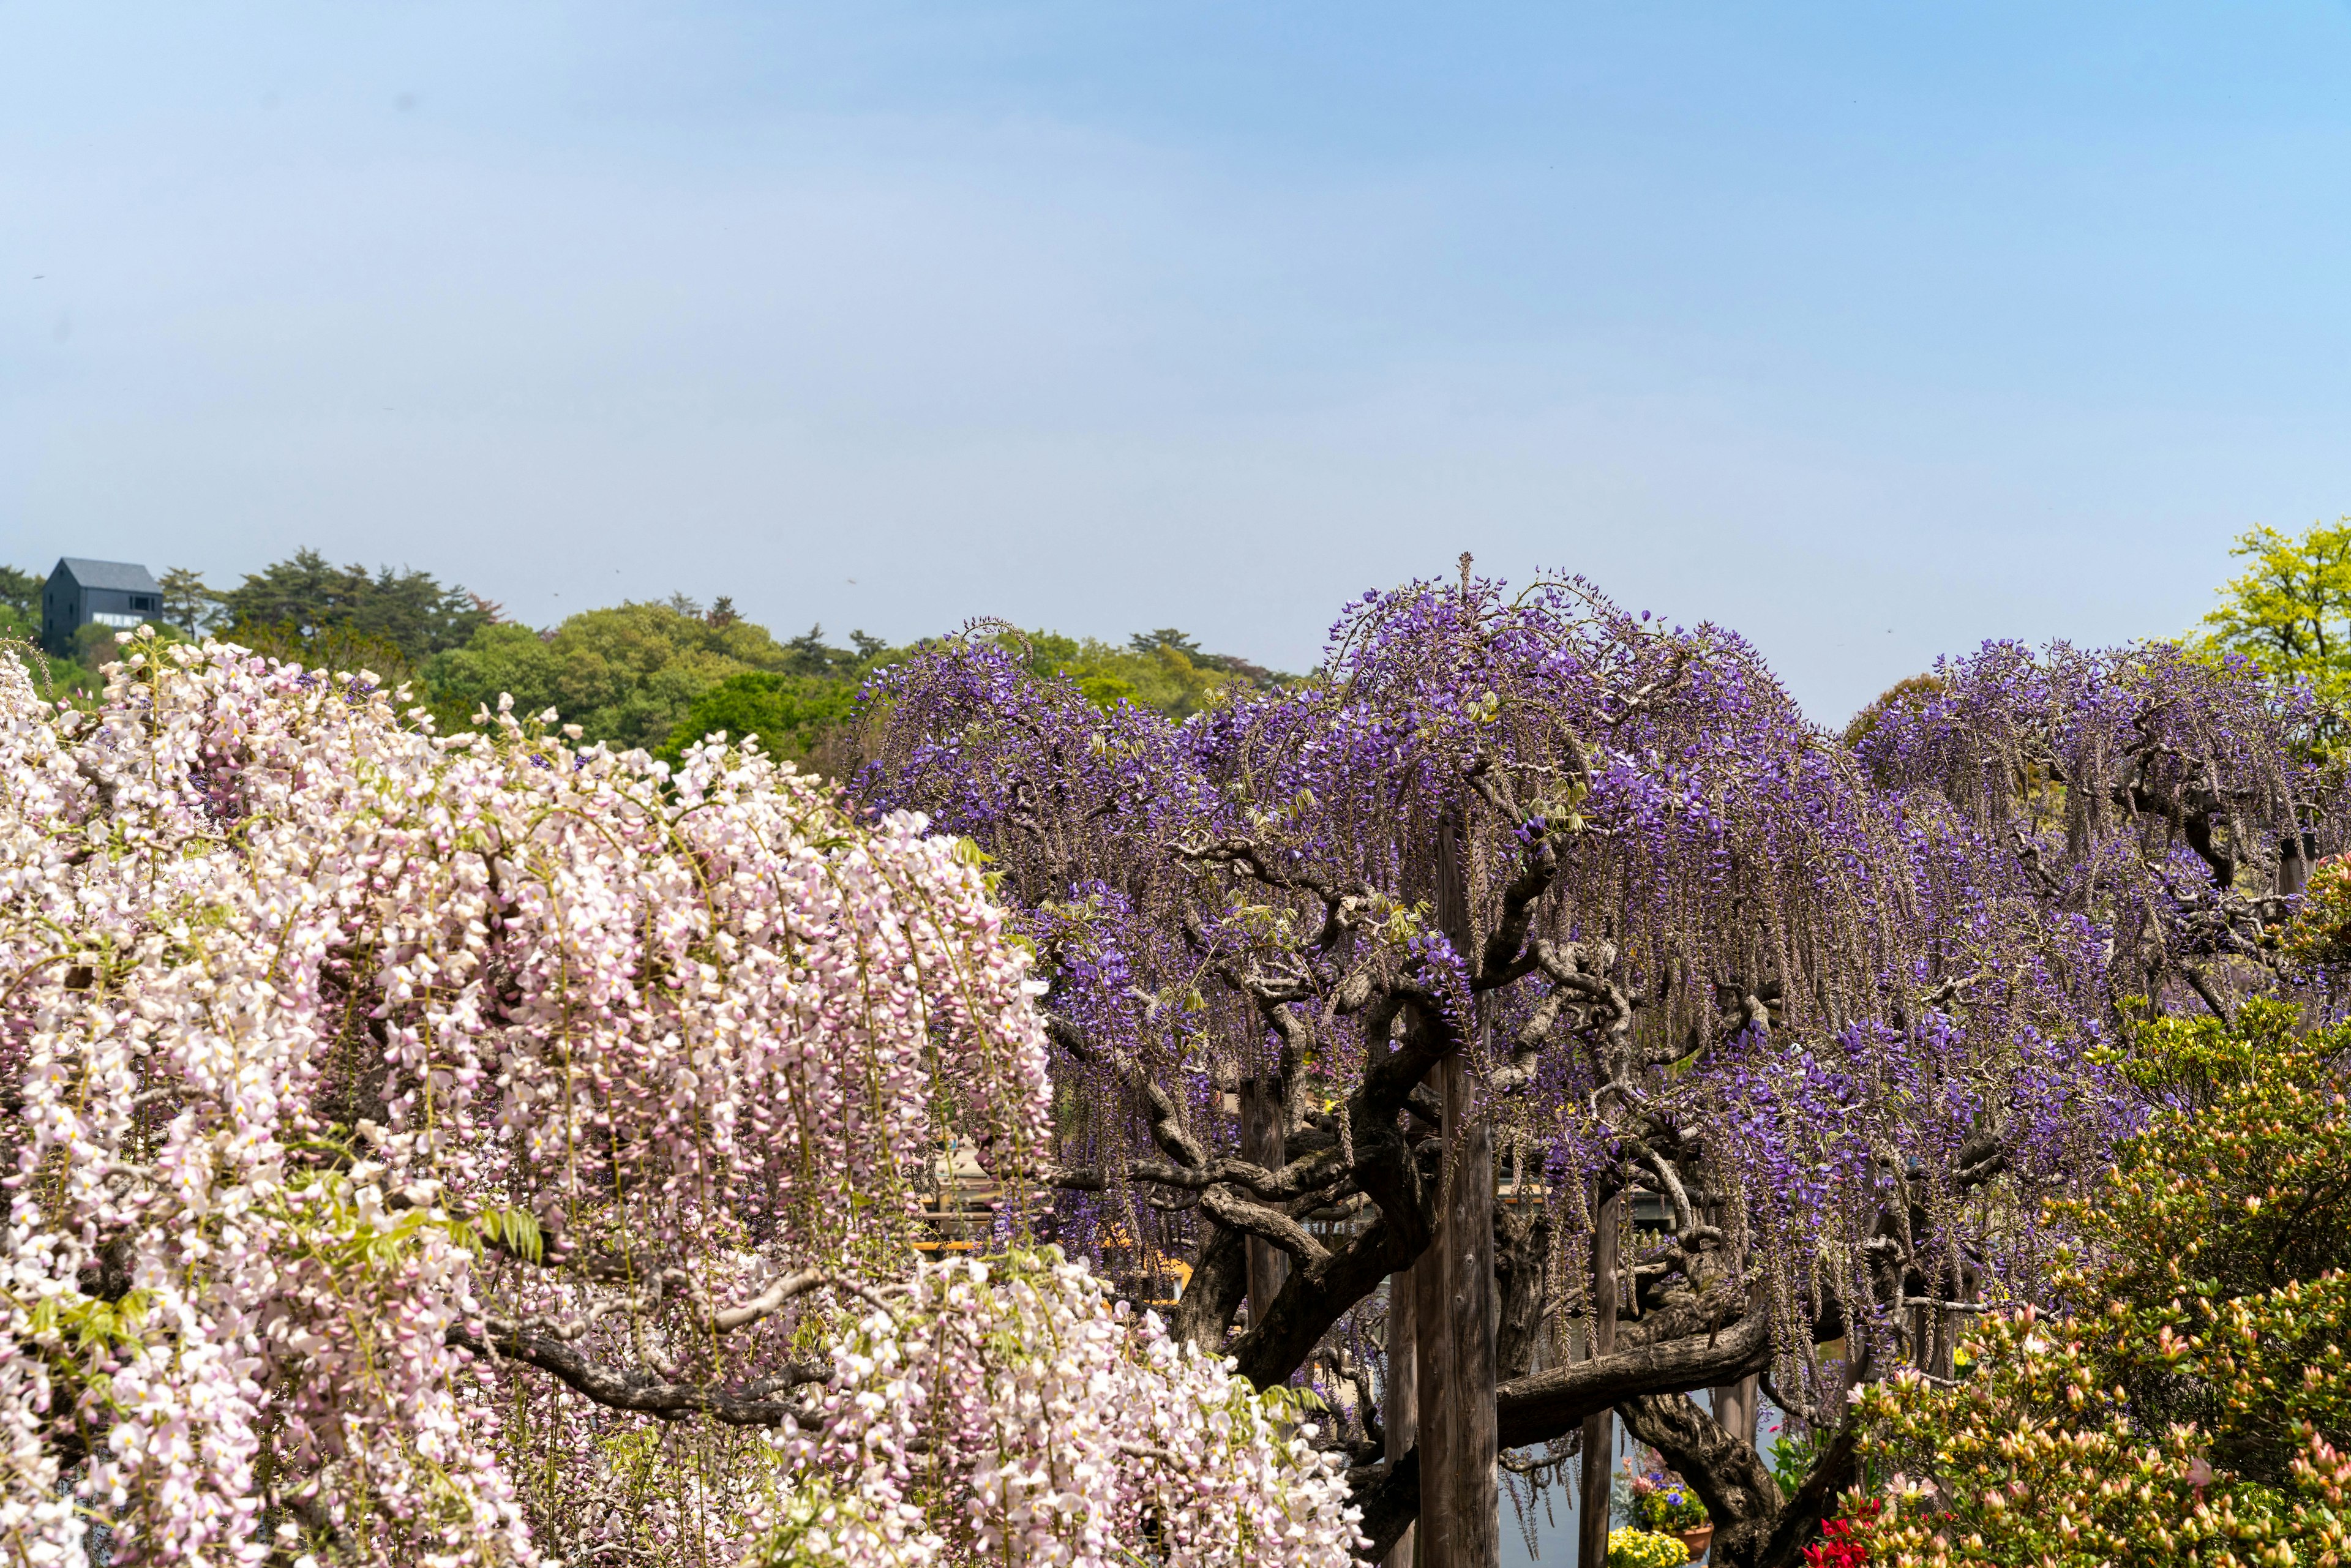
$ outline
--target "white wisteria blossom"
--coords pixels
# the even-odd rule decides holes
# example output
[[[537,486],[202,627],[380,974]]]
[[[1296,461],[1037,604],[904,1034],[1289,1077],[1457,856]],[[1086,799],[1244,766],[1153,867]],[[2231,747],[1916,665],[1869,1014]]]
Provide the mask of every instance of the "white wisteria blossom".
[[[1343,1489],[1291,1410],[1117,1311],[1083,1270],[1049,1251],[930,1268],[914,1261],[919,1193],[949,1135],[1018,1193],[1050,1125],[1038,988],[971,855],[909,813],[866,821],[753,748],[707,745],[673,770],[502,713],[491,734],[441,737],[374,680],[134,637],[93,716],[43,706],[14,658],[0,658],[0,1099],[10,1202],[0,1246],[0,1563],[1344,1563],[1353,1534]]]

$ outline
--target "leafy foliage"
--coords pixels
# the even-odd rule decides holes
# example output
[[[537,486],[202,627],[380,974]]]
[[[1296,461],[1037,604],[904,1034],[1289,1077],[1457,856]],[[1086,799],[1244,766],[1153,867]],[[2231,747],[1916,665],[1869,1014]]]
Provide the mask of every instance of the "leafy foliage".
[[[42,594],[47,579],[14,567],[0,566],[0,635],[21,638],[37,636],[39,631]]]
[[[2240,653],[2275,675],[2307,680],[2322,696],[2334,701],[2351,694],[2351,517],[2332,525],[2317,523],[2295,538],[2264,526],[2247,531],[2232,548],[2231,554],[2249,562],[2244,571],[2218,591],[2222,602],[2206,616],[2199,645],[2213,652]]]
[[[778,757],[805,758],[829,732],[850,722],[856,710],[859,687],[847,680],[768,671],[753,671],[732,675],[696,696],[657,755],[675,762],[689,746],[716,733],[737,742],[756,737],[764,749]]]
[[[2167,1019],[2144,1027],[2122,1067],[2153,1108],[2147,1128],[2122,1145],[2115,1170],[2096,1196],[2056,1203],[2050,1217],[2077,1236],[2051,1313],[2022,1307],[1990,1317],[1971,1343],[1978,1370],[1952,1388],[1903,1376],[1867,1389],[1857,1406],[1875,1452],[1899,1473],[1885,1513],[1864,1530],[1872,1560],[1902,1563],[2254,1563],[2332,1561],[2347,1547],[2344,1490],[2351,1481],[2351,1378],[2344,1346],[2351,1338],[2350,1117],[2345,1113],[2351,1025],[2297,1034],[2294,1009],[2256,999],[2231,1024]]]
[[[222,635],[269,660],[301,665],[310,671],[364,675],[372,684],[390,686],[412,680],[417,672],[400,646],[346,623],[304,626],[289,621],[268,625],[246,625],[234,628]],[[113,656],[110,648],[86,661],[96,667]]]
[[[1273,688],[1282,678],[1244,660],[1204,653],[1191,636],[1171,628],[1134,635],[1124,649],[1092,639],[1076,639],[1042,630],[1008,640],[1008,645],[1024,650],[1027,668],[1041,677],[1067,677],[1093,706],[1107,710],[1125,702],[1178,720],[1207,708],[1220,691]]]
[[[221,613],[221,596],[207,586],[201,573],[190,568],[175,567],[167,569],[159,579],[164,621],[193,638],[206,630]]]
[[[2302,903],[2282,935],[2283,949],[2294,956],[2308,963],[2325,965],[2351,962],[2351,858],[2340,854],[2325,858],[2313,867]]]
[[[444,724],[464,725],[479,710],[496,711],[502,695],[512,695],[516,710],[535,715],[552,708],[564,721],[580,725],[583,735],[622,749],[661,747],[671,739],[697,698],[733,675],[792,669],[795,654],[761,627],[738,619],[715,623],[693,605],[632,602],[572,615],[549,634],[505,622],[481,628],[464,646],[440,653],[424,667],[423,677],[434,711]]]
[[[383,567],[371,575],[362,565],[332,566],[319,550],[305,549],[246,578],[240,586],[218,595],[221,619],[233,641],[269,629],[291,627],[296,637],[309,638],[333,630],[381,642],[398,649],[406,664],[419,667],[433,654],[463,645],[479,628],[494,621],[492,606],[459,587],[445,587],[428,572]]]

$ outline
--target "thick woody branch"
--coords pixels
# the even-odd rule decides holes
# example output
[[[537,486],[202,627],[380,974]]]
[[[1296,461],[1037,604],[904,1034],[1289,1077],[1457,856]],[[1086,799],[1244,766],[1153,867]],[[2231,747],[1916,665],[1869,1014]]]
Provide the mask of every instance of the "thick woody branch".
[[[1050,1013],[1044,1019],[1050,1038],[1081,1062],[1106,1066],[1119,1083],[1141,1103],[1155,1143],[1171,1158],[1190,1168],[1207,1165],[1206,1152],[1183,1124],[1180,1109],[1171,1095],[1123,1053],[1095,1048],[1074,1024]]]
[[[1268,1200],[1286,1201],[1327,1189],[1343,1175],[1339,1151],[1332,1145],[1311,1152],[1275,1170],[1237,1157],[1224,1156],[1200,1168],[1186,1167],[1152,1160],[1138,1160],[1124,1167],[1124,1179],[1130,1183],[1199,1192],[1217,1186],[1234,1186]],[[1040,1168],[1039,1180],[1063,1190],[1101,1192],[1113,1186],[1113,1174],[1102,1168],[1048,1165]]]
[[[820,1270],[805,1270],[778,1278],[758,1295],[733,1306],[713,1312],[710,1324],[716,1333],[726,1333],[758,1322],[780,1309],[788,1301],[829,1282],[829,1276]]]
[[[1537,905],[1554,880],[1558,868],[1557,855],[1548,833],[1535,832],[1517,874],[1504,890],[1500,917],[1486,939],[1472,982],[1473,990],[1489,990],[1511,984],[1533,968],[1535,957],[1526,951],[1528,935]]]
[[[1646,1395],[1619,1404],[1617,1412],[1634,1437],[1658,1451],[1695,1489],[1716,1528],[1714,1552],[1726,1568],[1750,1568],[1767,1542],[1783,1503],[1777,1485],[1750,1442],[1726,1429],[1683,1392]]]
[[[1270,1242],[1310,1266],[1329,1257],[1329,1249],[1295,1221],[1274,1208],[1239,1199],[1212,1186],[1202,1194],[1201,1207],[1221,1225]]]
[[[1334,945],[1348,927],[1357,922],[1359,911],[1375,901],[1370,889],[1358,883],[1343,883],[1309,866],[1276,865],[1263,846],[1242,835],[1230,835],[1207,844],[1173,846],[1172,852],[1179,859],[1197,862],[1224,864],[1266,885],[1311,894],[1324,904],[1324,924],[1316,944],[1325,949]]]
[[[781,1375],[737,1385],[718,1385],[674,1381],[641,1368],[624,1370],[596,1364],[554,1335],[494,1320],[486,1323],[486,1337],[477,1337],[464,1325],[452,1325],[444,1335],[446,1344],[479,1356],[517,1361],[546,1372],[597,1404],[676,1421],[702,1413],[731,1426],[775,1427],[807,1411],[778,1396],[801,1384],[824,1381],[827,1374],[813,1368],[793,1367]]]
[[[1374,1291],[1388,1275],[1408,1266],[1426,1245],[1426,1231],[1416,1246],[1384,1216],[1335,1252],[1323,1249],[1319,1257],[1298,1260],[1281,1290],[1263,1314],[1229,1348],[1239,1374],[1261,1388],[1284,1380],[1303,1362],[1330,1326],[1353,1305]]]

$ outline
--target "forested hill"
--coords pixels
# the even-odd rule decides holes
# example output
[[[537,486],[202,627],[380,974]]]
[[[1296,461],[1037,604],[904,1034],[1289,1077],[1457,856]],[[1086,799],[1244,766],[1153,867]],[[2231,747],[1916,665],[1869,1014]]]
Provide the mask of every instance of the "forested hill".
[[[185,568],[162,574],[165,635],[216,635],[313,666],[369,670],[410,685],[444,730],[464,727],[510,694],[517,712],[580,726],[583,737],[673,758],[709,731],[758,735],[767,749],[804,761],[837,762],[838,734],[867,674],[906,652],[855,630],[844,648],[829,643],[820,625],[787,640],[738,615],[726,596],[705,605],[682,594],[586,611],[542,630],[508,619],[497,602],[421,571],[336,565],[308,549],[218,591]],[[1209,653],[1173,627],[1136,634],[1124,644],[1007,628],[1000,635],[1041,676],[1066,675],[1104,709],[1126,701],[1179,718],[1207,706],[1220,686],[1277,685],[1290,678],[1237,657]],[[99,689],[98,667],[112,655],[113,628],[86,626],[71,650],[37,651],[42,576],[0,566],[0,637],[14,640],[39,685],[68,701]]]
[[[768,750],[834,771],[852,759],[842,727],[868,674],[910,652],[853,630],[846,648],[828,643],[821,625],[788,640],[740,617],[725,596],[705,605],[681,594],[587,611],[542,630],[510,620],[497,602],[421,571],[335,565],[307,549],[220,591],[186,568],[161,574],[162,619],[168,636],[219,635],[313,667],[369,670],[410,685],[444,730],[470,727],[476,713],[511,694],[517,712],[579,725],[584,737],[672,758],[712,730],[758,736]],[[2235,541],[2244,571],[2217,590],[2217,605],[2179,643],[2201,660],[2241,660],[2275,676],[2304,683],[2333,709],[2351,709],[2351,517],[2292,535],[2258,526]],[[1223,686],[1275,687],[1295,679],[1232,655],[1209,653],[1173,627],[1135,634],[1123,645],[1007,626],[992,632],[1040,676],[1068,676],[1100,708],[1128,702],[1179,719],[1204,708]],[[33,665],[37,687],[66,700],[87,703],[113,645],[113,629],[90,625],[70,650],[37,651],[42,576],[0,565],[0,636]],[[1856,745],[1889,715],[1942,691],[1948,673],[1939,667],[1896,683],[1846,724],[1844,740]]]

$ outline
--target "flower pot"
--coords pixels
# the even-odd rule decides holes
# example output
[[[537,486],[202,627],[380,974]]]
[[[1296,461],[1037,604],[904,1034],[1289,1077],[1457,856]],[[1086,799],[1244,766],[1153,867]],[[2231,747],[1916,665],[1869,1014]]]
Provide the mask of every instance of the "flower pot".
[[[1688,1553],[1688,1562],[1697,1563],[1705,1555],[1710,1544],[1713,1530],[1710,1522],[1692,1529],[1675,1532],[1683,1542]]]

